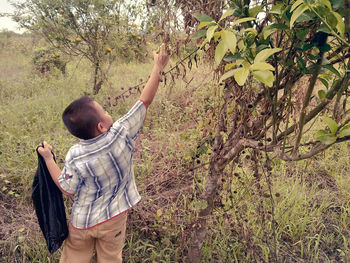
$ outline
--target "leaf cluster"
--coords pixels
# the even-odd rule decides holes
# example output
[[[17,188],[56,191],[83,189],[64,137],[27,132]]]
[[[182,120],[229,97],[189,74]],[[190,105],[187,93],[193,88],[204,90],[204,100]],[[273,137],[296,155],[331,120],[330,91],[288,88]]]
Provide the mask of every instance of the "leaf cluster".
[[[223,166],[238,153],[233,150],[239,139],[245,145],[241,148],[251,147],[274,152],[279,157],[286,160],[294,160],[308,158],[334,144],[348,139],[347,112],[347,92],[349,81],[349,29],[346,15],[350,11],[343,7],[343,1],[316,0],[316,1],[300,0],[289,2],[285,1],[269,4],[263,1],[249,2],[234,1],[226,1],[226,6],[216,11],[222,14],[217,20],[207,14],[199,13],[193,15],[198,22],[197,31],[191,38],[201,41],[200,48],[206,51],[216,50],[209,53],[220,73],[220,80],[225,86],[222,108],[218,116],[217,134],[226,133],[227,140],[219,140],[220,156]],[[329,115],[322,120],[326,120],[330,131],[322,130],[318,131],[314,141],[305,142],[305,127],[313,130],[311,123],[317,123],[318,116]],[[298,91],[298,83],[306,78],[307,82],[302,91]],[[308,152],[301,148],[303,137],[305,145],[313,145],[312,149]],[[265,141],[262,148],[258,142],[267,137],[272,137],[271,142]],[[323,89],[319,83],[324,84]]]

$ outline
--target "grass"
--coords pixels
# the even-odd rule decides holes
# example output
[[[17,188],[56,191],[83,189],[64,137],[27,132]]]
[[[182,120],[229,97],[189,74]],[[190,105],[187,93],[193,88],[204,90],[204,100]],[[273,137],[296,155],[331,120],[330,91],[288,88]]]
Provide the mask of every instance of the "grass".
[[[268,188],[266,173],[258,184],[251,169],[251,160],[242,159],[232,173],[229,166],[225,173],[225,179],[220,184],[220,191],[208,230],[208,235],[203,246],[203,262],[350,262],[350,208],[349,143],[341,143],[312,159],[293,163],[275,161],[269,178],[271,189]],[[206,178],[206,166],[209,156],[202,147],[208,124],[207,107],[218,102],[211,88],[210,68],[202,63],[198,69],[194,67],[185,78],[194,80],[188,84],[180,78],[174,83],[161,87],[149,111],[134,157],[134,168],[138,186],[143,199],[130,213],[124,255],[125,262],[186,262],[187,240],[200,203],[196,201],[197,196],[204,187]],[[77,58],[68,64],[66,77],[55,71],[44,78],[35,73],[31,61],[32,48],[42,45],[40,41],[14,35],[8,39],[0,53],[2,59],[0,63],[0,177],[0,258],[5,262],[58,262],[60,251],[50,256],[37,223],[31,203],[31,186],[37,163],[36,153],[32,150],[44,139],[54,146],[58,161],[61,166],[66,152],[76,140],[65,129],[61,121],[61,112],[74,99],[91,91],[91,72],[86,62]],[[113,98],[121,93],[122,89],[137,84],[146,79],[152,67],[151,63],[118,64],[111,68],[109,82],[95,98],[117,119],[137,100],[137,94],[123,100],[119,100],[117,105],[109,104],[108,97]],[[73,201],[67,198],[67,207]]]

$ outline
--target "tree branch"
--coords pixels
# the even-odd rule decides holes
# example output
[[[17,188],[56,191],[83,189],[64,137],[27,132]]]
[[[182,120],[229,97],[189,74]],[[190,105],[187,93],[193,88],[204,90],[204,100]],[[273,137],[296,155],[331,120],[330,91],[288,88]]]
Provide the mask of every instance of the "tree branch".
[[[337,93],[343,86],[344,85],[348,85],[348,83],[350,78],[350,74],[348,71],[345,76],[339,81],[335,84],[333,88],[330,89],[326,95],[326,98],[322,100],[322,102],[317,105],[314,109],[309,112],[305,117],[304,125],[314,118],[317,115],[329,104]],[[287,136],[296,130],[297,126],[297,124],[295,124],[277,136],[278,141],[282,139],[285,136]]]
[[[339,138],[333,143],[328,145],[320,143],[315,147],[311,149],[308,153],[300,155],[288,155],[281,150],[283,149],[279,146],[275,146],[273,150],[277,157],[285,161],[297,161],[310,158],[327,149],[333,145],[339,143],[350,140],[350,136],[344,136],[346,137]]]
[[[298,126],[299,130],[293,151],[294,155],[297,151],[299,146],[303,131],[304,123],[305,125],[306,108],[308,107],[312,93],[314,89],[317,78],[320,72],[322,62],[323,54],[322,52],[316,64],[316,67],[311,79],[310,80],[309,84],[304,100],[302,110],[300,115],[299,122]]]

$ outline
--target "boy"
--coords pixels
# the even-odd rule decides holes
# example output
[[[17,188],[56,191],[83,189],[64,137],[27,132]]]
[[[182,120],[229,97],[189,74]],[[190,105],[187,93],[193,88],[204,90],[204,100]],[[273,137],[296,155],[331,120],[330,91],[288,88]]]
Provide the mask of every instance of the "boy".
[[[90,262],[95,249],[98,263],[122,262],[122,249],[124,244],[127,214],[127,210],[136,204],[140,199],[135,183],[132,165],[132,156],[136,139],[143,124],[146,114],[146,109],[151,103],[157,91],[162,72],[170,57],[168,48],[163,43],[158,53],[154,52],[154,65],[151,75],[142,92],[139,100],[128,113],[114,123],[110,115],[95,101],[88,97],[83,97],[72,102],[64,111],[62,117],[65,125],[72,134],[82,140],[69,149],[67,154],[64,167],[62,172],[54,161],[51,153],[52,147],[45,142],[38,150],[43,157],[53,180],[64,194],[75,195],[69,226],[69,235],[65,242],[60,262],[69,263],[77,262],[81,263]]]

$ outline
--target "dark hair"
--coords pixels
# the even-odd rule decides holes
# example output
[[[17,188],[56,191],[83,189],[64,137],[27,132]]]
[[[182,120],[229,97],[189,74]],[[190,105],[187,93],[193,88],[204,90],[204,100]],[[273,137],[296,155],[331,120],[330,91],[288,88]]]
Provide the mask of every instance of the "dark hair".
[[[64,111],[62,115],[63,122],[71,134],[81,139],[86,139],[84,140],[90,139],[95,137],[95,130],[96,126],[100,120],[99,114],[93,104],[94,101],[91,97],[84,96],[72,102]]]

